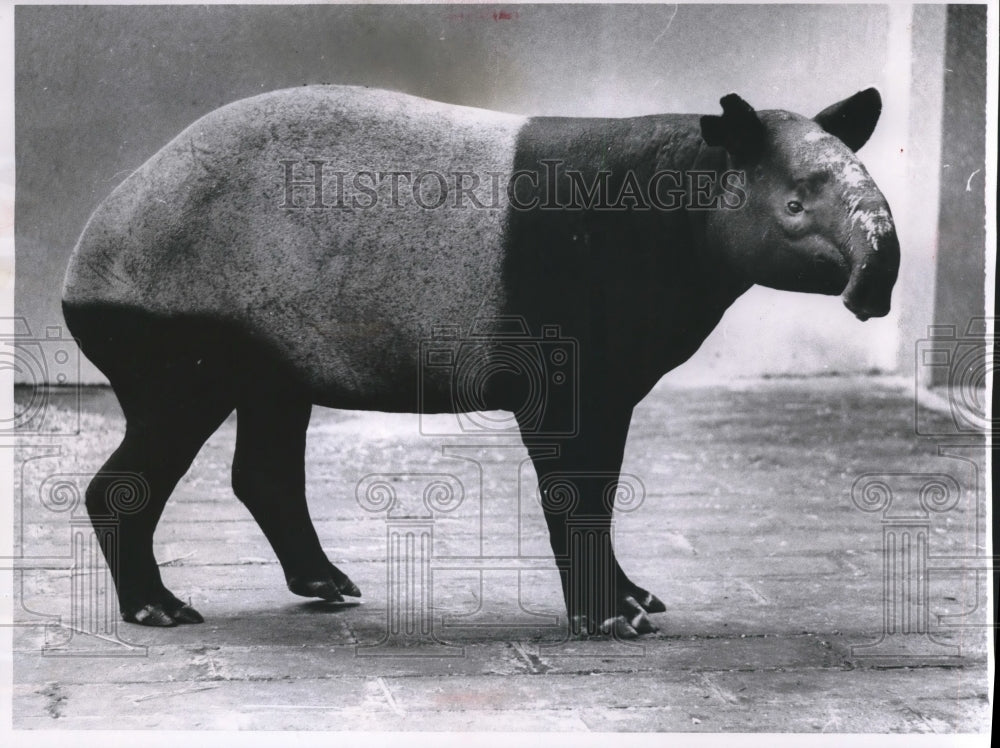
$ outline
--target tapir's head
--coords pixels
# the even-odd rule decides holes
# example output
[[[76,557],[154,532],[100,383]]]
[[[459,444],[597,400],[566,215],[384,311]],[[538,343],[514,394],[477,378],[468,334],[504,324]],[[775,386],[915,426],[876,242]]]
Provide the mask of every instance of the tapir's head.
[[[887,315],[899,264],[899,246],[891,212],[884,197],[855,154],[873,132],[881,111],[881,99],[876,89],[868,89],[823,110],[812,119],[783,111],[756,111],[734,93],[722,98],[723,115],[701,117],[702,136],[708,145],[726,149],[728,167],[745,172],[745,201],[733,209],[713,211],[706,227],[708,241],[750,282],[780,289],[842,295],[845,306],[861,320]]]

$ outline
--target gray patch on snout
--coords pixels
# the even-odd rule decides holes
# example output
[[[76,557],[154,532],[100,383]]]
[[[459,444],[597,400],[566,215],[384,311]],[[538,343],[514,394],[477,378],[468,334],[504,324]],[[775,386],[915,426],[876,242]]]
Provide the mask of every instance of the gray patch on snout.
[[[803,138],[805,142],[812,143],[824,140],[832,139],[834,136],[822,130],[817,130],[807,133]]]
[[[878,252],[880,248],[880,239],[894,231],[894,224],[888,211],[881,207],[877,209],[856,211],[852,218],[852,225],[859,228],[864,232],[865,238],[873,252]]]
[[[884,198],[874,181],[854,154],[834,138],[824,138],[818,133],[810,133],[808,139],[820,145],[814,149],[816,164],[834,175],[835,183],[842,191],[843,201],[850,217],[851,233],[862,232],[866,242],[875,252],[879,251],[879,239],[894,232],[895,228],[892,218],[884,202]],[[880,203],[874,208],[862,208],[862,204],[876,202]]]

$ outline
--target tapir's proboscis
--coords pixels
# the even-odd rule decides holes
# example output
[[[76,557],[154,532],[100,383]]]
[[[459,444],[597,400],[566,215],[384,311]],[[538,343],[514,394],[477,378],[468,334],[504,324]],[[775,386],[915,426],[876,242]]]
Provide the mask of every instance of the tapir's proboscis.
[[[632,411],[663,375],[692,356],[736,299],[754,285],[835,295],[861,320],[888,314],[900,250],[887,202],[855,154],[873,132],[882,108],[877,90],[863,90],[810,118],[780,110],[756,111],[734,93],[721,98],[722,115],[669,114],[624,118],[524,117],[434,102],[394,92],[346,86],[307,86],[236,101],[197,120],[127,178],[94,212],[71,257],[63,295],[64,317],[86,356],[108,377],[126,417],[126,436],[86,489],[86,504],[116,585],[123,619],[156,627],[201,622],[203,617],[164,587],[153,551],[153,533],[168,498],[206,440],[235,409],[238,426],[231,484],[274,548],[292,593],[336,601],[362,593],[324,554],[307,508],[304,457],[311,406],[395,412],[510,411],[532,460],[573,634],[630,637],[657,630],[648,616],[666,608],[619,567],[611,542],[613,504]],[[133,476],[131,501],[120,500],[121,476]],[[482,367],[469,375],[463,356]],[[512,351],[531,360],[514,366]]]

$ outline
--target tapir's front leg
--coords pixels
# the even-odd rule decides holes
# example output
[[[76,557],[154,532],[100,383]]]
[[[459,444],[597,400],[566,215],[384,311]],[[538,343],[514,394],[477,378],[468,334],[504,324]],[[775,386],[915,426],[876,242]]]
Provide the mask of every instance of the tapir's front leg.
[[[621,569],[615,557],[611,534],[613,506],[632,408],[589,410],[581,414],[581,433],[571,438],[547,438],[543,435],[522,434],[537,473],[544,512],[557,565],[559,569],[572,634],[610,634],[625,638],[656,631],[647,614],[665,610],[659,599],[631,582]],[[558,455],[552,455],[552,446],[558,446]]]

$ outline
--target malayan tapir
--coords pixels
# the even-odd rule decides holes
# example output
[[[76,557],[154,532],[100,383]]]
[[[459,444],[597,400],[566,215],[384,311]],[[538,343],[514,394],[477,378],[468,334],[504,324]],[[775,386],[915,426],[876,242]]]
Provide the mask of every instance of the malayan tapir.
[[[163,586],[153,551],[153,533],[168,497],[205,441],[235,408],[238,426],[231,485],[270,541],[293,593],[332,600],[361,592],[323,553],[307,509],[304,470],[305,436],[312,406],[395,412],[456,413],[466,410],[512,410],[537,473],[543,509],[574,633],[631,636],[655,630],[647,615],[665,610],[661,600],[628,578],[609,543],[613,501],[632,410],[662,376],[692,356],[733,302],[753,285],[835,295],[861,320],[887,315],[899,260],[899,244],[888,204],[854,153],[869,139],[881,112],[879,92],[865,89],[809,118],[781,110],[757,111],[734,93],[721,98],[722,115],[669,114],[616,119],[515,116],[359,87],[307,86],[236,101],[197,120],[127,178],[95,211],[74,250],[64,282],[64,319],[86,356],[107,375],[128,421],[123,441],[89,484],[85,501],[116,584],[123,619],[156,627],[203,621],[200,615]],[[461,361],[443,356],[432,367],[420,355],[439,329],[460,330],[450,352],[474,351],[486,372],[466,377],[478,389],[464,398],[455,380]],[[534,384],[504,362],[523,341],[538,341]],[[546,337],[572,342],[559,379],[548,376]],[[137,476],[138,496],[116,501],[121,475]]]

